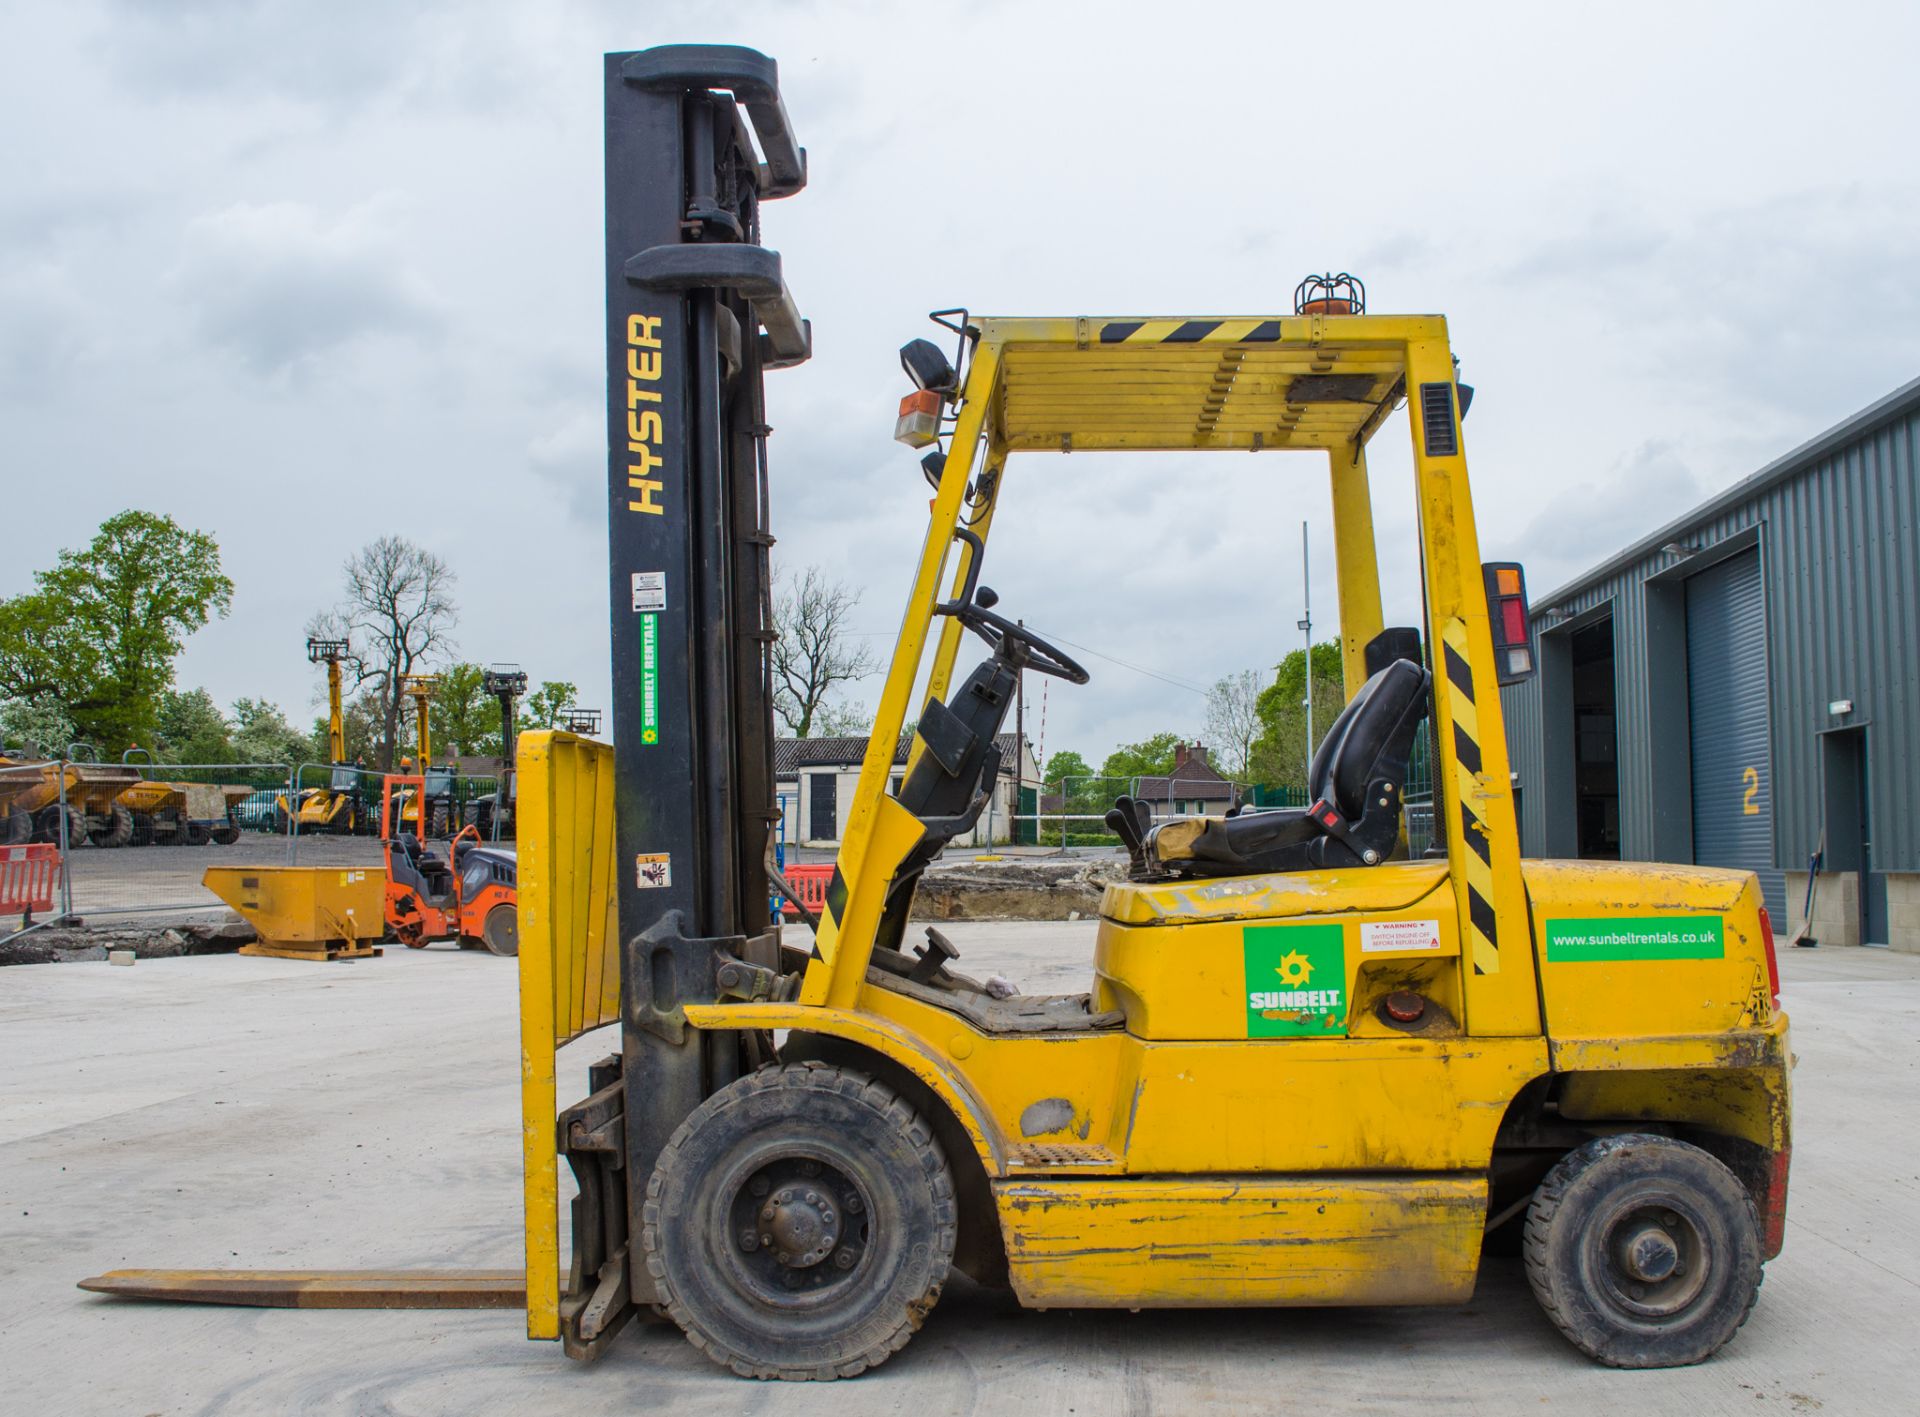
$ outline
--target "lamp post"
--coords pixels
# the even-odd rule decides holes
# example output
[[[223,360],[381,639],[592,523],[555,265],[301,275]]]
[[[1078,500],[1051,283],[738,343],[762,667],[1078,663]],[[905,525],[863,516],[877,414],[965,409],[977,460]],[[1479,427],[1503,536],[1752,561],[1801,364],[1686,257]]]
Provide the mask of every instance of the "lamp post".
[[[1305,755],[1306,771],[1305,786],[1308,793],[1312,793],[1311,766],[1314,753],[1311,656],[1313,647],[1312,632],[1308,529],[1307,523],[1303,519],[1302,528],[1304,617],[1297,622],[1297,628],[1304,632],[1305,642],[1304,681],[1305,687],[1304,701],[1306,732]]]

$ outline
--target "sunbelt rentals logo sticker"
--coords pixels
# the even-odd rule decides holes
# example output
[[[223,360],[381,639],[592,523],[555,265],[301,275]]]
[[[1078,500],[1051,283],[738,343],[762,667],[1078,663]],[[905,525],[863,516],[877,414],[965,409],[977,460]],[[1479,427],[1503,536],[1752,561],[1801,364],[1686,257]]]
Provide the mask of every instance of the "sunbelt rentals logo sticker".
[[[1303,925],[1249,926],[1243,930],[1244,981],[1248,1038],[1316,1036],[1344,1036],[1347,1020],[1347,1000],[1344,926],[1334,923]]]

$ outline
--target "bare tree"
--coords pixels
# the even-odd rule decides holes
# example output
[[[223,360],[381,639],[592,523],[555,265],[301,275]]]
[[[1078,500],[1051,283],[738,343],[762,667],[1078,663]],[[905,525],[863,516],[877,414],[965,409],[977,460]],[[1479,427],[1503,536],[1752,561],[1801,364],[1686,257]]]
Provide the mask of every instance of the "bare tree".
[[[344,565],[344,597],[338,609],[316,615],[307,627],[310,635],[351,640],[352,648],[346,663],[357,687],[367,685],[377,702],[381,722],[380,769],[392,769],[405,706],[404,679],[447,655],[457,614],[451,595],[454,573],[437,556],[402,537],[379,537],[350,556]]]
[[[776,637],[772,646],[776,711],[785,727],[797,737],[808,738],[830,692],[837,685],[862,678],[878,669],[878,660],[868,645],[851,633],[850,622],[861,597],[856,589],[828,578],[818,566],[808,566],[797,578],[787,573],[778,577],[773,610]]]
[[[1243,778],[1246,774],[1253,746],[1263,727],[1258,711],[1258,700],[1263,685],[1258,671],[1247,669],[1220,679],[1209,690],[1207,696],[1207,733],[1221,759],[1220,766],[1230,778]]]

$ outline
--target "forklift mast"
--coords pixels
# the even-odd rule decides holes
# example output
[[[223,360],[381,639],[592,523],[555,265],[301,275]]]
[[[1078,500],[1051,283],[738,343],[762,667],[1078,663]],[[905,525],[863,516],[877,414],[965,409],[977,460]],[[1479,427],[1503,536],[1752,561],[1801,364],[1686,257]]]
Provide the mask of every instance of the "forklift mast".
[[[528,675],[516,664],[495,664],[485,669],[483,677],[483,690],[497,701],[501,714],[501,769],[497,780],[496,801],[504,807],[512,802],[512,779],[517,732],[516,707],[518,698],[524,694],[528,683]]]
[[[417,738],[416,770],[423,774],[431,763],[430,702],[432,693],[439,681],[439,675],[408,675],[403,678],[403,692],[412,698],[415,711]]]
[[[779,255],[761,245],[761,202],[798,193],[807,177],[769,58],[745,47],[683,45],[605,56],[605,116],[610,596],[623,1053],[593,1070],[594,1095],[560,1119],[560,1141],[582,1190],[574,1208],[574,1270],[562,1308],[563,1338],[575,1356],[591,1356],[654,1291],[646,1267],[629,1258],[626,1238],[640,1234],[647,1179],[672,1130],[707,1097],[742,1073],[742,1040],[688,1030],[682,1007],[719,999],[721,978],[769,977],[780,962],[777,928],[766,923],[775,803],[770,649],[772,626],[764,371],[805,361],[811,338],[783,279]]]
[[[342,662],[350,650],[350,642],[344,639],[322,639],[309,637],[306,643],[310,662],[325,663],[327,668],[329,713],[328,722],[328,763],[339,764],[346,760],[342,698]]]

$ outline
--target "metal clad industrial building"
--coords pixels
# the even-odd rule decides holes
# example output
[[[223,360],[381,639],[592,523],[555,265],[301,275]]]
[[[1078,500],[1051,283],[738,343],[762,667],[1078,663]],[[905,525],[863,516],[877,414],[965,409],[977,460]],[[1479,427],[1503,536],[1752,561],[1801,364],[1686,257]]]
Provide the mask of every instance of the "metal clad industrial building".
[[[1539,675],[1502,693],[1524,845],[1529,855],[1679,861],[1764,858],[1777,925],[1798,927],[1808,861],[1828,836],[1814,917],[1823,939],[1850,936],[1920,949],[1920,380],[1916,380],[1636,543],[1532,606]]]

